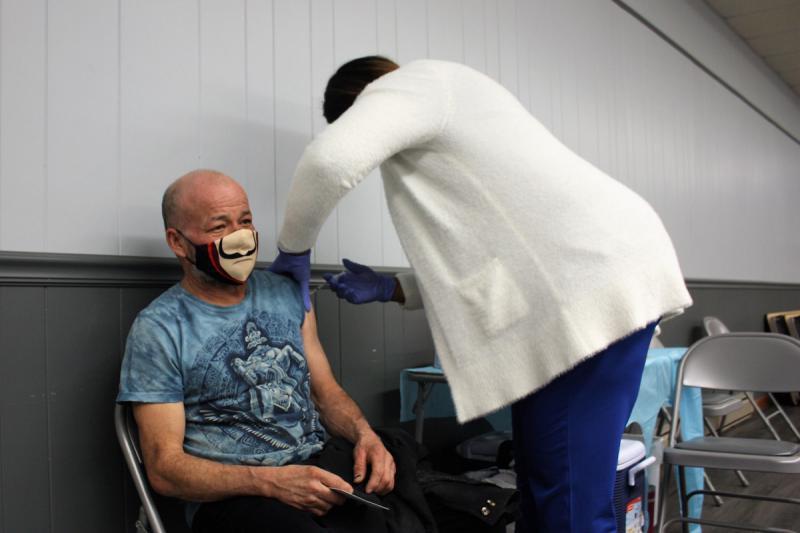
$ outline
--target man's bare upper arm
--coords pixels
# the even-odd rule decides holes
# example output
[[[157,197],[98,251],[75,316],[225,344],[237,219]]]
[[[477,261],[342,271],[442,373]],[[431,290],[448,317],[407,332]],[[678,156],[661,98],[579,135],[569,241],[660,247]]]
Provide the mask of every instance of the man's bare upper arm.
[[[175,453],[183,453],[183,443],[185,431],[185,411],[183,402],[175,403],[160,403],[156,404],[140,403],[133,404],[133,413],[136,420],[139,432],[139,441],[146,467],[151,468],[158,463],[158,460]]]
[[[312,393],[317,397],[321,395],[326,388],[331,386],[340,387],[334,377],[326,355],[318,337],[315,313],[313,308],[307,313],[303,324],[301,328],[305,354],[311,378]]]

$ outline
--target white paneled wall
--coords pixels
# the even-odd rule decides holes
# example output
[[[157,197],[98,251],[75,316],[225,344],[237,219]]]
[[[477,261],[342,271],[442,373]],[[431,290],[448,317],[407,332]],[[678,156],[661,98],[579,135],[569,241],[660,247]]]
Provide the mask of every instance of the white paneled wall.
[[[70,2],[48,2],[46,16],[46,80],[45,165],[46,185],[44,197],[46,208],[45,248],[48,252],[119,253],[119,208],[124,199],[120,198],[120,63],[119,4],[105,0],[74,0]],[[13,143],[14,131],[3,129]],[[3,86],[16,80],[3,78]],[[11,176],[13,181],[25,176]]]
[[[660,213],[675,242],[687,277],[800,282],[800,244],[794,236],[800,221],[800,151],[797,144],[610,0],[351,0],[0,0],[0,250],[159,256],[169,254],[161,238],[160,197],[168,182],[195,167],[217,168],[240,180],[249,192],[264,245],[263,261],[272,257],[293,170],[306,144],[325,127],[320,102],[327,78],[340,63],[357,56],[380,53],[404,62],[424,57],[461,61],[497,79],[570,147],[647,198]],[[376,171],[344,199],[323,227],[314,255],[315,264],[333,264],[345,256],[374,265],[403,266],[407,264],[388,213]],[[722,31],[706,21],[705,32]],[[714,61],[706,49],[703,60]]]
[[[733,87],[796,137],[800,137],[800,102],[791,87],[780,79],[756,53],[726,25],[725,21],[706,4],[705,0],[616,0],[621,2],[666,34]],[[746,5],[781,4],[782,0],[772,2],[761,0],[732,0],[729,5]]]
[[[360,185],[342,199],[337,209],[338,219],[339,253],[342,257],[355,258],[368,264],[383,264],[383,248],[382,244],[384,237],[382,226],[384,216],[381,206],[384,202],[379,172],[375,170],[362,181]],[[376,54],[378,50],[377,15],[377,2],[373,0],[336,0],[333,4],[334,41],[333,46],[334,64],[339,65],[355,57]],[[317,257],[318,262],[335,262],[336,256],[323,258]]]
[[[188,168],[203,165],[200,132],[201,116],[200,62],[198,58],[200,27],[200,13],[194,0],[167,2],[124,2],[120,4],[119,31],[119,103],[119,134],[120,156],[118,209],[120,222],[119,252],[124,255],[165,255],[163,240],[157,238],[163,231],[158,196],[172,177],[181,175]],[[83,227],[73,236],[69,245],[73,252],[83,251],[82,240],[93,232],[92,227]],[[8,248],[6,241],[1,241],[4,248]]]
[[[47,9],[45,0],[3,0],[0,4],[0,250],[41,251],[46,249],[46,234],[48,229],[46,165],[47,106],[46,101],[47,74],[46,69],[47,46],[46,31]]]

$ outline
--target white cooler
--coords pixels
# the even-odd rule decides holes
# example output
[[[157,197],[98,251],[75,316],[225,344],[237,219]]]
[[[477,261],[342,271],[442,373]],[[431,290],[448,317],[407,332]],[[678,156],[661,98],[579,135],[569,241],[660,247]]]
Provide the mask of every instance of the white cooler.
[[[638,440],[622,439],[619,452],[614,492],[614,501],[618,533],[643,533],[645,525],[645,515],[647,508],[647,495],[645,477],[645,469],[655,461],[654,457],[645,457],[646,451],[644,444]]]

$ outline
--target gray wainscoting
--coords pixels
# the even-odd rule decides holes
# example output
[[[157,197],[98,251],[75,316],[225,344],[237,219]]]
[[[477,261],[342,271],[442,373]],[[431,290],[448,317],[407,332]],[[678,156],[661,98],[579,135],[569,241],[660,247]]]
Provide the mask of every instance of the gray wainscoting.
[[[704,316],[717,316],[733,331],[767,331],[765,320],[765,313],[776,311],[800,309],[800,284],[790,284],[734,282],[721,282],[702,280],[689,280],[687,284],[694,301],[693,305],[683,314],[663,324],[661,339],[666,346],[688,346],[705,335],[702,323]]]
[[[136,314],[181,275],[174,261],[160,259],[9,253],[0,253],[0,533],[37,532],[132,532],[138,502],[121,459],[114,434],[112,416],[122,350],[127,332]],[[395,304],[354,306],[338,300],[326,289],[315,295],[320,335],[336,376],[375,425],[395,425],[399,412],[398,375],[401,368],[430,363],[434,349],[423,311],[408,312]],[[698,337],[702,316],[715,313],[733,329],[762,330],[765,311],[800,308],[800,285],[689,282],[696,303],[686,314],[665,324],[662,338],[667,345],[686,345]]]

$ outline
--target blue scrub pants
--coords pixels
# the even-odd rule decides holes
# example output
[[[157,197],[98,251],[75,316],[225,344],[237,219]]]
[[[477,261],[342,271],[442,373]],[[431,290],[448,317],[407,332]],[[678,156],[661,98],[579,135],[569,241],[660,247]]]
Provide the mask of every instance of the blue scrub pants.
[[[511,405],[517,482],[521,497],[522,518],[517,524],[517,533],[601,533],[617,531],[613,500],[613,492],[620,440],[637,396],[649,344],[656,322],[614,343],[605,350],[581,363],[546,386]]]

